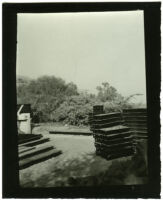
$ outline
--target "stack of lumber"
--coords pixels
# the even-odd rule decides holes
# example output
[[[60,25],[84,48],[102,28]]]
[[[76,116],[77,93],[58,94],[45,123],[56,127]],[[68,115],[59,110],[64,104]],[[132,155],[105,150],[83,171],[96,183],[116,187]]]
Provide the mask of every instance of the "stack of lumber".
[[[127,109],[123,110],[123,116],[125,123],[126,126],[130,127],[130,128],[133,132],[134,135],[136,139],[147,139],[147,109],[143,108],[139,108],[141,109]]]
[[[19,137],[19,143],[18,147],[19,153],[19,169],[23,169],[28,167],[34,164],[39,163],[53,157],[58,155],[62,153],[60,150],[58,150],[51,145],[46,142],[50,141],[50,139],[49,138],[45,138],[41,135],[27,134],[20,134]]]
[[[95,140],[96,154],[101,156],[109,160],[122,157],[130,156],[134,154],[135,152],[135,144],[134,142],[132,133],[129,127],[125,126],[124,125],[124,121],[121,113],[119,112],[114,112],[116,113],[103,114],[93,115],[93,118],[91,126],[92,126],[93,134]]]
[[[88,118],[88,122],[90,125],[90,131],[93,131],[93,113],[89,113]]]
[[[93,113],[100,114],[104,113],[104,110],[103,105],[96,105],[94,106],[93,107]]]
[[[113,126],[122,125],[124,124],[124,122],[123,118],[120,112],[112,112],[114,113],[102,114],[94,115],[93,118],[93,122],[92,126],[93,130],[97,131],[96,130],[96,129],[98,130],[102,128],[115,127]]]

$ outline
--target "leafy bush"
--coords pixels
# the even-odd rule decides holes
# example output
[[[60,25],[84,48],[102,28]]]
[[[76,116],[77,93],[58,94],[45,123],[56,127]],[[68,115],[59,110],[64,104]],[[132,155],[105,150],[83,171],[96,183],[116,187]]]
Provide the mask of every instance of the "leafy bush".
[[[66,84],[65,81],[60,78],[57,78],[53,76],[43,76],[35,80],[32,80],[24,81],[18,77],[17,90],[17,103],[20,104],[31,104],[32,109],[33,111],[34,121],[46,122],[51,120],[51,113],[63,103],[66,97],[73,95],[78,95],[77,88],[76,84],[70,83]]]
[[[115,88],[106,82],[101,84],[103,85],[97,87],[98,95],[92,94],[87,93],[89,92],[78,92],[77,87],[74,83],[65,83],[65,81],[60,78],[57,78],[53,76],[43,76],[35,80],[28,79],[23,77],[19,78],[18,76],[17,89],[17,100],[18,104],[31,104],[32,109],[33,113],[32,121],[36,123],[41,122],[46,122],[51,121],[62,122],[73,125],[88,125],[88,113],[92,112],[92,107],[95,105],[100,104],[104,105],[104,109],[106,113],[108,112],[121,111],[125,108],[130,108],[133,106],[129,102],[134,95],[132,95],[126,98],[119,94]]]
[[[66,98],[66,99],[60,106],[60,107],[53,112],[53,121],[57,121],[57,122],[61,121],[68,124],[75,125],[87,125],[88,123],[88,113],[92,112],[92,106],[96,104],[96,100],[95,98],[91,98],[90,95],[85,95],[81,94],[77,96],[73,96]]]

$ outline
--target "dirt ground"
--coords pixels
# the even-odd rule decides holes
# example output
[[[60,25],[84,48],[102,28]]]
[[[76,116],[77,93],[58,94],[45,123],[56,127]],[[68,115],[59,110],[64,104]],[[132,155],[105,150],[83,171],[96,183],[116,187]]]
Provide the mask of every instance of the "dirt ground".
[[[35,128],[34,132],[40,133],[50,138],[50,143],[58,149],[62,150],[62,154],[58,156],[45,161],[34,165],[28,168],[19,171],[20,183],[21,187],[46,187],[69,186],[93,186],[117,184],[143,184],[146,180],[146,176],[141,177],[136,175],[130,170],[125,174],[122,169],[125,168],[132,162],[130,157],[112,160],[113,161],[108,161],[105,159],[95,155],[94,140],[92,136],[70,135],[56,135],[48,133],[49,129],[48,126],[43,126]],[[121,168],[121,171],[118,169]]]

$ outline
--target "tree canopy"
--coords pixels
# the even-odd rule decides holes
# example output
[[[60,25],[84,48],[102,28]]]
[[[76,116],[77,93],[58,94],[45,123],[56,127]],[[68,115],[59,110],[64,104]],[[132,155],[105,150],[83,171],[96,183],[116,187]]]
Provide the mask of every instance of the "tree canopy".
[[[78,92],[78,88],[73,82],[67,83],[62,79],[54,76],[43,76],[36,79],[30,79],[23,77],[17,77],[17,104],[31,104],[32,109],[33,113],[33,120],[38,122],[57,121],[63,121],[66,123],[78,125],[81,124],[88,124],[88,113],[92,111],[93,105],[99,104],[103,104],[106,112],[115,111],[121,111],[123,108],[130,107],[129,101],[134,95],[126,98],[119,94],[117,90],[107,82],[102,83],[101,86],[96,87],[98,92],[97,95],[88,93],[87,91],[83,92]]]

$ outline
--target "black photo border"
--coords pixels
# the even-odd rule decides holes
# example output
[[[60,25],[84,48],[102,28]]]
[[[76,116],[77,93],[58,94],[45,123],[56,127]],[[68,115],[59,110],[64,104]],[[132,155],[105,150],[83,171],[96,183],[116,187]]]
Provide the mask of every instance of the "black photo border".
[[[161,33],[160,29],[161,19],[160,2],[99,2],[81,3],[77,2],[70,3],[3,3],[2,6],[2,55],[2,79],[3,83],[2,87],[3,113],[2,120],[3,118],[2,139],[3,145],[2,149],[3,153],[2,163],[3,185],[3,198],[160,198],[160,146],[160,96],[161,66]],[[72,187],[38,188],[21,188],[19,185],[19,177],[17,148],[16,104],[16,51],[17,29],[17,13],[38,13],[73,12],[89,12],[120,11],[130,11],[133,10],[144,10],[145,44],[146,77],[147,93],[148,130],[149,134],[148,147],[149,184],[145,185],[120,186],[98,187]]]

